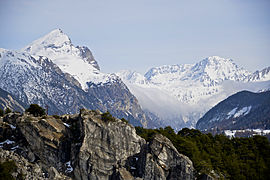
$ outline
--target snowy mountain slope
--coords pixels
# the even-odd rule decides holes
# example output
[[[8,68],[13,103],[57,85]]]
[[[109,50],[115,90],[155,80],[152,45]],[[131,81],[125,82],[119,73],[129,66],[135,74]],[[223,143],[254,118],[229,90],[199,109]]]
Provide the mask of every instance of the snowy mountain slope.
[[[159,117],[156,121],[159,122],[160,126],[167,126],[169,125],[173,127],[177,130],[179,130],[179,127],[183,127],[187,126],[191,128],[192,124],[189,124],[187,116],[189,116],[191,106],[186,104],[179,101],[167,91],[156,86],[158,85],[150,84],[146,78],[140,74],[136,72],[128,71],[122,71],[116,74],[121,78],[138,100],[144,111],[152,113]],[[195,127],[194,123],[192,127]],[[189,117],[192,118],[194,117]]]
[[[50,106],[51,113],[61,113],[65,112],[68,113],[79,110],[79,108],[83,108],[85,104],[79,94],[85,93],[76,85],[76,80],[67,74],[65,74],[52,62],[47,58],[41,56],[37,59],[29,54],[13,51],[6,50],[2,50],[0,54],[1,55],[0,62],[0,79],[1,77],[0,88],[1,88],[15,95],[22,101],[27,104],[34,103],[39,104],[43,106],[48,105]],[[79,107],[76,107],[78,103],[83,104]]]
[[[49,106],[49,114],[57,114],[78,113],[81,108],[94,109],[98,109],[103,112],[109,111],[114,116],[120,118],[124,118],[130,121],[130,123],[137,126],[152,127],[156,126],[155,121],[155,116],[150,113],[145,114],[141,108],[135,96],[131,94],[129,90],[119,77],[114,74],[109,74],[101,73],[97,64],[90,50],[85,47],[74,47],[69,39],[61,30],[57,29],[42,38],[32,43],[21,51],[13,51],[0,49],[0,87],[6,91],[15,95],[23,102],[27,104],[35,103],[41,105],[42,107]]]
[[[75,47],[72,43],[70,39],[67,35],[63,33],[63,31],[59,29],[55,29],[55,30],[37,40],[34,41],[21,50],[32,54],[30,55],[45,56],[52,60],[63,72],[71,74],[73,77],[79,81],[83,89],[86,90],[88,87],[86,82],[93,82],[97,84],[101,84],[116,80],[117,79],[115,75],[105,74],[100,72],[100,69],[90,50],[86,47],[82,46],[82,47],[79,46]]]
[[[144,76],[137,72],[129,70],[123,70],[121,71],[116,73],[116,75],[117,75],[123,80],[128,83],[132,84],[145,85],[143,84],[150,85],[148,81]]]
[[[250,75],[250,76],[245,80],[250,82],[259,81],[269,81],[270,79],[270,67],[267,67],[260,71],[257,71]]]
[[[149,80],[151,84],[159,85],[161,89],[165,89],[172,93],[179,101],[184,102],[190,104],[195,104],[201,99],[210,97],[220,91],[220,83],[225,80],[229,80],[238,81],[243,80],[251,74],[247,71],[243,69],[238,67],[231,59],[226,59],[215,56],[209,57],[195,64],[167,66],[153,68],[146,73],[145,77]]]
[[[254,93],[247,91],[242,91],[233,95],[222,101],[206,113],[197,123],[196,127],[200,130],[206,130],[204,129],[210,130],[213,128],[221,130],[244,129],[270,129],[270,91],[263,92],[259,93]]]
[[[250,78],[255,75],[239,67],[230,59],[226,59],[215,56],[204,59],[196,64],[174,65],[168,65],[152,68],[143,76],[138,73],[130,71],[121,71],[117,74],[127,85],[131,91],[138,99],[143,108],[159,116],[165,124],[170,125],[176,129],[184,127],[195,127],[196,122],[208,110],[219,102],[238,91],[245,90],[256,91],[266,90],[270,88],[270,82],[268,81],[257,83]],[[267,77],[267,73],[265,72],[263,77]],[[266,78],[260,79],[262,81],[267,80]],[[165,113],[168,117],[163,117]],[[159,102],[160,106],[155,105]]]

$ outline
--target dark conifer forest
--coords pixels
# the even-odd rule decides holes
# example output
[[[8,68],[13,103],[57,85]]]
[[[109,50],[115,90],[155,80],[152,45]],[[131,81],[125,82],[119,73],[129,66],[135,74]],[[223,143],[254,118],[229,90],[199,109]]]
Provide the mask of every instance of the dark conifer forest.
[[[248,138],[233,138],[231,139],[223,135],[202,134],[199,130],[184,128],[176,134],[172,128],[168,127],[157,129],[145,129],[141,127],[136,127],[136,132],[147,141],[151,140],[151,139],[155,133],[159,133],[169,138],[179,152],[189,157],[192,161],[197,172],[197,177],[207,174],[214,174],[218,175],[220,179],[233,179],[237,180],[246,179],[269,179],[270,171],[270,144],[267,138],[262,136],[256,136]]]

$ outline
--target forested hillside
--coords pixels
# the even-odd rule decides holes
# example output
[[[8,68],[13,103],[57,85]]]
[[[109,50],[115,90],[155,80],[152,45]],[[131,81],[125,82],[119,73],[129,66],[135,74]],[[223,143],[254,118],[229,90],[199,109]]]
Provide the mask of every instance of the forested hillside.
[[[171,127],[156,129],[145,129],[141,127],[136,127],[136,133],[148,141],[150,141],[154,134],[160,133],[170,139],[179,152],[189,157],[193,161],[195,169],[197,170],[197,176],[202,176],[205,174],[211,174],[222,179],[233,179],[237,180],[244,179],[268,179],[270,172],[270,144],[266,137],[260,136],[256,136],[248,138],[234,138],[230,139],[223,135],[204,134],[197,130],[184,128],[176,134]]]

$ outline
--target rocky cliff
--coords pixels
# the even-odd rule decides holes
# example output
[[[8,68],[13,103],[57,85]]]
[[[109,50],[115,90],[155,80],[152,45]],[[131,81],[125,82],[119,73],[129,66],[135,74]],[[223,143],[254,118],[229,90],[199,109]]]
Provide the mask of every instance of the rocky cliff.
[[[79,114],[58,116],[49,116],[35,117],[29,114],[10,113],[4,116],[0,122],[0,146],[2,149],[0,152],[0,158],[1,162],[12,159],[17,164],[18,170],[13,175],[21,173],[28,177],[37,177],[37,179],[101,179],[194,179],[194,169],[192,163],[189,158],[179,153],[168,139],[158,134],[148,143],[142,138],[136,134],[135,128],[124,120],[117,119],[105,113],[97,111],[81,110]],[[31,164],[24,166],[21,164]]]

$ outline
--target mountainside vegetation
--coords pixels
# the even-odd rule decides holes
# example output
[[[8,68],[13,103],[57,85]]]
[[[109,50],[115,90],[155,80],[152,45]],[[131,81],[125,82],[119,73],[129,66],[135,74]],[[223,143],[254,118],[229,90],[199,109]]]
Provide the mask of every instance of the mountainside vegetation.
[[[157,129],[145,129],[141,127],[136,127],[136,132],[147,141],[149,141],[155,136],[153,135],[159,133],[169,138],[179,152],[189,157],[192,161],[197,172],[198,177],[202,176],[205,174],[212,174],[217,176],[221,179],[233,179],[237,180],[244,179],[268,179],[270,172],[270,144],[267,138],[262,136],[255,136],[248,138],[233,138],[231,139],[223,135],[202,134],[199,130],[184,128],[176,134],[172,128],[168,127]]]
[[[248,91],[242,91],[232,95],[219,103],[206,113],[203,117],[199,119],[195,127],[201,131],[214,129],[225,130],[250,129],[266,129],[266,130],[270,128],[270,91],[267,91],[256,93]]]
[[[27,110],[26,108],[26,112],[30,112],[28,113],[32,114],[37,117],[40,116],[42,116],[46,114],[46,110],[39,106],[40,105],[35,104],[31,104]]]

